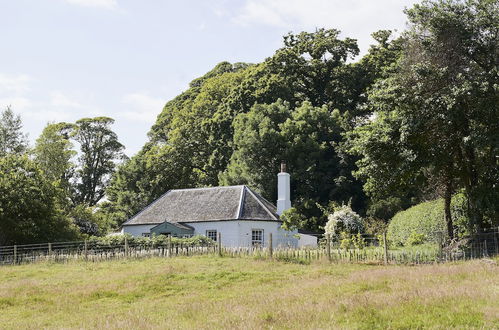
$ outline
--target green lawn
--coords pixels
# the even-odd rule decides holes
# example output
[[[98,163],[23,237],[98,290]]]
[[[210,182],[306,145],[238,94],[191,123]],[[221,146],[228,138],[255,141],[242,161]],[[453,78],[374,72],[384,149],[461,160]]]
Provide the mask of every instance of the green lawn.
[[[182,257],[172,259],[154,259],[104,262],[97,263],[39,264],[0,267],[0,327],[9,329],[72,328],[226,328],[258,329],[263,328],[431,328],[499,328],[499,266],[481,261],[464,262],[453,264],[414,266],[380,266],[314,263],[308,265],[260,260],[248,258]]]

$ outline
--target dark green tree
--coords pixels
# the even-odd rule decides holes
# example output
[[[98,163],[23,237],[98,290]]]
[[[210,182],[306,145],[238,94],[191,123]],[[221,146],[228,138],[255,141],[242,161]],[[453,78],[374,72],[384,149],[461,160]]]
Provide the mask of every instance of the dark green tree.
[[[67,123],[51,123],[46,126],[37,140],[33,152],[35,160],[43,171],[46,178],[58,183],[62,187],[68,196],[70,192],[70,181],[74,174],[75,166],[71,159],[76,155],[76,151],[74,151],[72,142],[70,141],[70,137],[74,129],[74,125]]]
[[[76,172],[74,185],[75,189],[73,197],[73,204],[83,204],[89,206],[94,206],[103,198],[111,176],[115,169],[117,161],[121,160],[124,156],[122,152],[124,147],[118,140],[116,133],[112,131],[110,127],[115,121],[108,117],[97,117],[95,118],[84,118],[77,121],[75,127],[72,137],[80,146],[80,155],[78,159],[78,168]]]
[[[0,158],[8,154],[21,154],[27,151],[28,145],[27,139],[26,135],[22,133],[22,121],[19,115],[14,114],[10,107],[8,107],[0,114]]]
[[[453,225],[450,209],[452,193],[461,188],[465,189],[468,200],[472,231],[478,231],[492,224],[493,219],[497,219],[498,177],[497,157],[499,129],[498,63],[499,7],[496,1],[475,0],[465,1],[450,0],[446,1],[424,1],[406,12],[411,25],[404,37],[403,56],[392,75],[372,90],[370,106],[376,113],[375,117],[357,130],[356,145],[353,149],[364,157],[359,161],[359,175],[366,177],[366,190],[374,195],[392,190],[392,194],[397,192],[392,188],[424,186],[436,181],[435,186],[441,186],[445,204],[445,214],[449,238],[453,236]]]
[[[0,159],[0,245],[23,244],[76,239],[78,231],[67,217],[63,214],[59,204],[59,191],[45,175],[35,162],[31,161],[26,155],[9,155]]]

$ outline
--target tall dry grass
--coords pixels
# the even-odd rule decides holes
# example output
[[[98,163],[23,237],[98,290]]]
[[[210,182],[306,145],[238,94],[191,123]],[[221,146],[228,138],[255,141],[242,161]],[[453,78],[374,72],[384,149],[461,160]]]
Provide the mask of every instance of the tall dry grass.
[[[0,328],[109,328],[113,329],[208,328],[254,329],[269,328],[362,328],[366,329],[381,328],[499,328],[499,266],[478,261],[449,264],[415,266],[381,266],[317,263],[307,265],[241,258],[190,257],[186,258],[115,261],[95,263],[41,264],[0,268]]]

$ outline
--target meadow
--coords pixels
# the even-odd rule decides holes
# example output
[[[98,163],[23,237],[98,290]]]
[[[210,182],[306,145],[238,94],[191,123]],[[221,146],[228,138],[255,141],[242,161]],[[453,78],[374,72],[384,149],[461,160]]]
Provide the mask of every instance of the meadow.
[[[75,328],[108,328],[143,329],[168,328],[181,329],[233,328],[246,329],[279,328],[350,328],[360,329],[455,328],[499,328],[499,273],[498,260],[487,262],[482,260],[418,266],[393,265],[387,266],[360,264],[330,264],[324,261],[316,261],[308,264],[239,257],[192,256],[172,258],[127,259],[97,262],[42,263],[0,267],[0,327],[4,329]]]

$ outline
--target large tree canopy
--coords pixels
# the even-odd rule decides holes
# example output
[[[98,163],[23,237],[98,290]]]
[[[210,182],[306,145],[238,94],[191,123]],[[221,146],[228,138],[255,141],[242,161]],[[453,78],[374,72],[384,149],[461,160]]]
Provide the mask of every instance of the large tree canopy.
[[[359,53],[355,39],[339,39],[339,31],[320,29],[313,33],[288,34],[284,39],[284,46],[260,64],[221,63],[201,78],[192,81],[189,89],[166,104],[149,134],[150,140],[139,153],[119,168],[108,191],[109,202],[104,205],[105,213],[120,223],[169,189],[190,187],[248,183],[271,200],[275,200],[275,178],[280,160],[287,160],[293,175],[293,195],[298,208],[312,218],[310,228],[316,228],[325,222],[316,206],[316,202],[327,204],[331,198],[343,202],[351,199],[357,211],[363,212],[365,208],[365,196],[358,181],[351,176],[355,158],[345,154],[339,146],[343,140],[342,133],[355,125],[355,117],[366,112],[360,105],[365,101],[365,91],[398,56],[398,47],[389,41],[390,31],[382,31],[375,35],[379,44],[372,47],[364,59],[355,63],[347,62]]]
[[[499,77],[498,73],[499,57],[499,4],[495,1],[481,0],[455,1],[424,1],[407,11],[411,27],[404,35],[403,56],[387,79],[377,84],[370,92],[370,106],[376,116],[357,129],[353,151],[363,156],[358,163],[359,168],[358,175],[366,180],[365,190],[375,197],[385,197],[398,191],[414,191],[416,186],[427,186],[433,183],[442,186],[442,194],[445,199],[445,211],[449,236],[452,237],[453,227],[450,210],[451,195],[458,189],[464,189],[468,199],[472,230],[476,231],[491,225],[498,216],[499,187],[497,183],[499,170],[497,160],[499,128]]]
[[[74,239],[78,234],[77,229],[63,213],[58,202],[60,192],[44,174],[34,162],[29,160],[27,156],[10,155],[0,159],[0,245],[32,243]]]
[[[114,120],[108,117],[98,117],[94,118],[84,118],[77,121],[72,134],[73,139],[80,144],[81,153],[78,159],[78,167],[75,178],[76,180],[74,198],[75,204],[84,204],[88,206],[94,206],[104,197],[106,188],[116,165],[115,161],[121,159],[123,155],[122,151],[124,147],[118,140],[116,133],[110,129],[110,125],[114,123]]]

